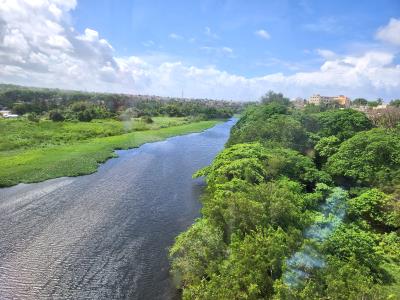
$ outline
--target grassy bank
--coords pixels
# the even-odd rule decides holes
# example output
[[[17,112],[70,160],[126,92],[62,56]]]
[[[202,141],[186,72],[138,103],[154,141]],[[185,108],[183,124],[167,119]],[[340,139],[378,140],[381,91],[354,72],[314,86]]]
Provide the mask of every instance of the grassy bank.
[[[153,130],[186,124],[190,123],[189,119],[181,117],[153,117],[153,123],[148,124],[139,118],[135,118],[128,121],[120,121],[112,119],[94,120],[91,122],[55,122],[48,120],[42,120],[39,122],[30,122],[23,118],[15,119],[0,119],[0,152],[5,151],[21,149],[28,149],[73,143],[97,137],[103,137],[119,135],[135,131]]]
[[[13,123],[1,123],[0,129],[3,139],[0,145],[0,187],[10,186],[19,183],[37,182],[53,178],[65,176],[76,176],[95,172],[99,164],[114,156],[114,149],[126,149],[140,146],[144,143],[158,141],[173,136],[201,131],[211,127],[220,122],[215,120],[189,123],[182,118],[161,118],[150,124],[148,130],[137,131],[138,122],[133,121],[133,124],[111,120],[87,123],[59,123],[45,122],[37,124],[31,124],[25,121],[17,121]]]

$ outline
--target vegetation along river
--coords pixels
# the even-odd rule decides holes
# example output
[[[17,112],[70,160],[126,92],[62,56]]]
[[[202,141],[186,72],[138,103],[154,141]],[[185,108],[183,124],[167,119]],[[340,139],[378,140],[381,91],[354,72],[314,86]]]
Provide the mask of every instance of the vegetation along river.
[[[170,299],[175,297],[175,291],[169,273],[167,250],[178,234],[186,229],[199,215],[199,197],[204,187],[203,180],[190,177],[195,171],[209,164],[225,143],[234,119],[200,133],[174,137],[164,141],[146,144],[133,150],[118,151],[119,157],[108,161],[94,174],[72,178],[60,178],[33,184],[21,184],[13,187],[0,189],[0,294],[2,299]]]

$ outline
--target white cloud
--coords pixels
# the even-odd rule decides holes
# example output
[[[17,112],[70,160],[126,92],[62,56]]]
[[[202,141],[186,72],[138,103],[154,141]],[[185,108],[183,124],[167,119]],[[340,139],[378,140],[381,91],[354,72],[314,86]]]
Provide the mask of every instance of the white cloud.
[[[146,47],[150,47],[155,45],[155,42],[151,40],[147,40],[147,41],[142,42],[142,45]]]
[[[64,37],[60,35],[52,35],[54,36],[50,36],[47,40],[47,44],[53,47],[67,49],[71,49],[72,47],[71,43]]]
[[[218,47],[204,46],[199,48],[209,54],[211,54],[219,56],[223,56],[232,58],[234,57],[233,53],[234,51],[232,48],[224,46],[225,47]]]
[[[271,36],[270,35],[266,30],[262,29],[255,31],[255,35],[256,35],[261,38],[266,39],[270,39]]]
[[[228,47],[222,47],[222,51],[226,53],[230,53],[229,54],[233,53],[233,49]]]
[[[86,27],[84,34],[82,35],[77,36],[77,39],[79,39],[83,41],[87,41],[92,42],[98,40],[99,36],[98,32],[94,30],[87,28]]]
[[[182,36],[175,33],[170,33],[168,37],[172,39],[179,40],[183,39],[183,38]]]
[[[209,27],[205,27],[204,32],[205,35],[211,38],[215,39],[219,39],[219,37],[216,33],[212,32],[211,28]]]
[[[319,69],[312,72],[297,72],[290,75],[276,73],[250,78],[229,73],[213,66],[205,67],[198,67],[185,64],[170,56],[160,53],[140,57],[136,56],[122,57],[116,55],[112,46],[96,30],[87,28],[82,34],[71,27],[69,12],[76,7],[76,1],[46,0],[27,1],[17,0],[0,0],[0,81],[30,85],[115,92],[123,92],[172,96],[180,95],[182,88],[189,97],[202,97],[244,100],[254,100],[270,89],[285,92],[289,97],[306,96],[316,92],[327,94],[346,94],[352,97],[360,96],[368,98],[381,97],[398,97],[400,93],[400,67],[397,63],[397,53],[388,50],[366,51],[360,55],[338,55],[327,49],[316,50],[324,60]],[[230,57],[235,51],[228,47],[206,47],[202,50]],[[204,33],[210,37],[217,36],[207,27]],[[393,32],[393,20],[387,27],[389,32]],[[384,34],[385,40],[389,40],[388,35]]]
[[[387,25],[380,28],[378,30],[376,33],[375,37],[379,40],[399,46],[400,46],[400,19],[393,18],[392,17]]]
[[[317,54],[323,58],[326,59],[333,59],[337,56],[333,51],[326,49],[316,49]]]

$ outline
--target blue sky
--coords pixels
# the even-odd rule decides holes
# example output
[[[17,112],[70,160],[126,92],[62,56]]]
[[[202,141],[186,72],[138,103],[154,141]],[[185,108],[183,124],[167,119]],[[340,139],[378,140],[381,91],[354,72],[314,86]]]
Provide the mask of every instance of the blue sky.
[[[183,91],[187,97],[203,97],[242,100],[254,100],[270,89],[283,92],[291,97],[307,97],[314,93],[329,94],[345,94],[351,97],[382,98],[389,99],[400,97],[400,0],[362,1],[235,1],[231,0],[179,1],[43,0],[4,0],[0,12],[0,81],[42,86],[89,90],[178,96]]]
[[[283,72],[288,75],[299,70],[313,70],[321,64],[321,59],[316,49],[328,49],[337,53],[342,53],[362,51],[366,47],[374,47],[373,35],[377,28],[386,24],[391,17],[400,16],[400,1],[231,1],[130,1],[86,0],[79,3],[72,15],[77,28],[82,31],[86,28],[94,28],[113,45],[119,55],[153,56],[157,54],[169,56],[200,67],[210,65],[214,65],[229,72],[249,77],[262,75],[273,72]],[[258,30],[265,30],[270,36],[269,40],[254,34]],[[171,33],[177,35],[175,39],[170,37]],[[217,51],[225,47],[231,49],[231,54],[228,49]],[[207,34],[207,27],[212,34]]]

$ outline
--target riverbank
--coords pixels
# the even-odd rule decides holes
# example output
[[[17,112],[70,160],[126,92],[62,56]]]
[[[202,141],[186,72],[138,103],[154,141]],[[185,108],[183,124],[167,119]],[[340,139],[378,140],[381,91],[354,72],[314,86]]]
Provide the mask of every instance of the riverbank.
[[[194,172],[210,163],[227,141],[230,129],[235,120],[218,124],[197,134],[180,135],[157,142],[147,143],[137,148],[117,152],[120,157],[106,161],[94,174],[77,177],[64,177],[46,181],[0,189],[0,209],[2,213],[0,220],[0,264],[2,268],[0,274],[0,299],[179,299],[169,271],[168,249],[173,243],[175,236],[189,227],[199,215],[201,205],[199,201],[204,185],[202,180],[191,178]]]
[[[45,146],[43,145],[30,149],[21,149],[5,151],[0,151],[0,187],[11,186],[20,183],[26,183],[37,182],[53,178],[68,176],[76,176],[88,174],[95,172],[98,168],[99,164],[114,156],[114,150],[121,149],[127,149],[137,147],[145,143],[159,141],[174,136],[203,131],[215,125],[221,121],[218,120],[211,120],[197,122],[164,128],[142,131],[137,131],[112,136],[91,138],[81,141],[66,144]]]

